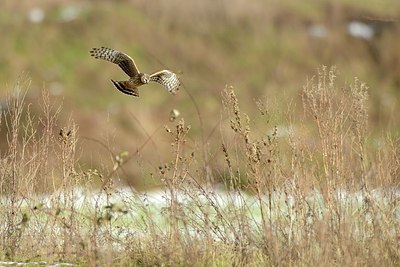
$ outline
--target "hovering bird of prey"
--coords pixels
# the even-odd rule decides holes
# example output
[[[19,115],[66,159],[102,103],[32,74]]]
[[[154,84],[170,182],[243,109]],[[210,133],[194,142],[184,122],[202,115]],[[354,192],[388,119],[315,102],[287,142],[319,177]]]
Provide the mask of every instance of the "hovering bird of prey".
[[[109,48],[103,47],[98,48],[93,48],[90,52],[91,56],[97,59],[101,59],[117,64],[131,79],[124,81],[117,81],[111,80],[114,85],[117,89],[123,93],[134,96],[139,97],[139,92],[138,87],[153,82],[159,83],[167,89],[170,94],[176,94],[179,89],[180,83],[178,76],[173,72],[169,70],[163,70],[149,74],[140,72],[132,58],[126,54]]]

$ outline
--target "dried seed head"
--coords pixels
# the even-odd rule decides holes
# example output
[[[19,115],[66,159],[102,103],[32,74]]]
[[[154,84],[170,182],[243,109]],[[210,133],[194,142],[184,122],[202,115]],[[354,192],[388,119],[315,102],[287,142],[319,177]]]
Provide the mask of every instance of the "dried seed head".
[[[179,117],[180,113],[177,109],[172,109],[170,112],[169,116],[169,120],[172,122],[176,120],[177,117]]]
[[[169,127],[165,125],[165,129],[167,133],[171,133],[172,132]]]

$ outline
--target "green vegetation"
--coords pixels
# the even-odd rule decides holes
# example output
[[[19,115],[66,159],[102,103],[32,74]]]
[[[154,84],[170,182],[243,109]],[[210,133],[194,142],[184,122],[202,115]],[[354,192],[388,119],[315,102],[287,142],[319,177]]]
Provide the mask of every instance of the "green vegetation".
[[[398,5],[392,1],[308,1],[304,3],[289,1],[167,1],[102,1],[95,4],[89,1],[47,1],[24,3],[6,0],[0,12],[0,28],[3,52],[0,56],[1,119],[0,124],[0,218],[0,260],[70,262],[85,266],[139,265],[222,266],[322,266],[400,266],[400,232],[399,185],[400,147],[398,133],[400,118],[397,114],[400,75]],[[116,66],[92,59],[88,50],[98,46],[106,46],[126,52],[134,58],[140,69],[147,72],[164,68],[180,71],[183,84],[180,92],[174,98],[156,84],[143,87],[140,98],[127,97],[113,88],[109,80],[122,78],[124,74]],[[348,22],[357,19],[365,20],[382,30],[370,39],[354,38],[347,33]],[[320,37],[312,36],[309,27],[323,25]],[[171,120],[170,113],[175,108],[180,116]]]

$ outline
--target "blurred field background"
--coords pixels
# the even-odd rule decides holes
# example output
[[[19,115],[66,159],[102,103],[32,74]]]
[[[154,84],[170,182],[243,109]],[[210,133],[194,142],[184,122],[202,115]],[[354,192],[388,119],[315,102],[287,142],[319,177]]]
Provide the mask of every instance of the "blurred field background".
[[[221,129],[220,122],[226,119],[222,113],[221,92],[227,85],[234,87],[244,112],[248,114],[258,113],[256,100],[268,101],[282,112],[275,115],[274,126],[284,130],[288,123],[285,114],[290,108],[298,119],[303,117],[301,98],[302,87],[321,65],[335,65],[338,71],[338,79],[344,84],[352,83],[353,77],[357,77],[369,86],[369,133],[371,142],[379,143],[379,135],[387,131],[397,133],[400,126],[400,119],[398,115],[400,87],[400,29],[399,24],[400,2],[388,0],[372,0],[365,2],[352,0],[330,1],[250,1],[151,1],[12,1],[4,0],[0,12],[0,28],[2,53],[0,57],[0,93],[3,103],[19,78],[31,80],[27,97],[28,102],[39,99],[43,88],[48,89],[56,103],[62,105],[61,120],[56,124],[60,129],[71,117],[79,127],[81,145],[80,160],[84,167],[93,168],[107,164],[98,155],[108,155],[105,145],[115,154],[127,151],[134,153],[152,134],[152,139],[141,151],[141,162],[133,161],[125,165],[124,179],[137,185],[146,183],[138,164],[151,169],[168,158],[169,142],[164,136],[163,125],[175,125],[169,121],[169,111],[176,108],[187,123],[191,125],[190,146],[199,148],[205,145],[211,167],[222,156],[220,146]],[[133,57],[141,71],[148,72],[168,68],[181,73],[184,87],[175,98],[155,84],[141,88],[141,98],[132,98],[122,94],[112,87],[110,79],[124,79],[124,75],[116,65],[90,58],[88,50],[99,46],[105,46],[125,52]],[[38,105],[31,105],[32,114],[40,112]],[[7,146],[4,136],[1,146],[3,151]],[[158,181],[146,181],[150,185]]]
[[[399,111],[400,69],[400,2],[395,0],[279,1],[210,0],[198,1],[19,1],[3,0],[0,6],[0,103],[0,218],[0,264],[46,264],[63,262],[87,266],[400,266],[399,183],[400,167]],[[105,45],[133,56],[141,71],[150,73],[165,67],[180,73],[183,85],[179,94],[172,96],[156,83],[140,88],[140,98],[129,97],[114,89],[109,79],[121,80],[127,77],[116,65],[90,57],[89,49]],[[175,120],[170,117],[170,110],[178,110],[180,114]]]

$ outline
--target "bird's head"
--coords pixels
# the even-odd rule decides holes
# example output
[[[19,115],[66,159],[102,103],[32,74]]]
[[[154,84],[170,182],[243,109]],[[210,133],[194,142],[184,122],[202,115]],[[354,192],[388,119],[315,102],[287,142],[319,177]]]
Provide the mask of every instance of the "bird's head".
[[[141,77],[141,82],[145,84],[149,83],[150,81],[150,76],[148,74],[144,73],[142,73],[140,79]]]

